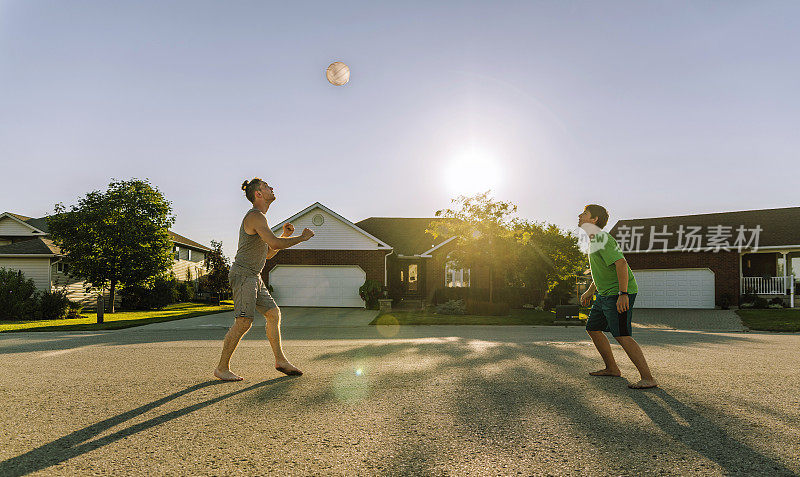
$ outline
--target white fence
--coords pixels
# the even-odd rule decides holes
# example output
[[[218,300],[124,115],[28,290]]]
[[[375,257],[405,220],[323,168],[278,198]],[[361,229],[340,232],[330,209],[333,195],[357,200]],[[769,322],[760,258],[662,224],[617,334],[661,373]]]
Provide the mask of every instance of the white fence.
[[[782,277],[742,277],[741,282],[741,292],[745,293],[750,290],[757,294],[791,295],[794,287],[794,276],[790,276]]]

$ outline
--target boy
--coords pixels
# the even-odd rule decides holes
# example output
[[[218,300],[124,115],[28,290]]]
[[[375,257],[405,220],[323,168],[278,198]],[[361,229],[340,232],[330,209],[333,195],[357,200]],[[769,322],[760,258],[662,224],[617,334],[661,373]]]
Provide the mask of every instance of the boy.
[[[631,323],[632,309],[638,289],[635,278],[616,242],[613,237],[602,229],[608,223],[608,213],[604,207],[594,204],[586,205],[583,212],[578,216],[579,226],[590,235],[589,258],[591,274],[593,280],[589,288],[581,297],[581,305],[588,306],[593,295],[597,292],[596,299],[592,307],[585,327],[605,364],[605,369],[589,373],[593,376],[608,376],[619,377],[621,373],[613,355],[610,344],[603,332],[610,332],[622,347],[641,375],[640,381],[628,384],[629,388],[638,389],[654,388],[658,385],[651,373],[641,349],[631,335]]]

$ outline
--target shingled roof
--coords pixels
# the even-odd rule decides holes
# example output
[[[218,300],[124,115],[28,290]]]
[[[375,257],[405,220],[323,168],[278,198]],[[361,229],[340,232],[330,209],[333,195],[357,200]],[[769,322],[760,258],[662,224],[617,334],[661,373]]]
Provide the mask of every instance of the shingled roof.
[[[210,248],[189,239],[183,236],[169,230],[170,237],[173,242],[179,244],[194,248],[203,251],[211,251]]]
[[[60,255],[61,253],[60,249],[49,239],[42,237],[38,237],[2,246],[0,246],[0,255]]]
[[[690,227],[701,227],[699,234],[704,237],[703,245],[708,236],[721,230],[730,231],[731,235],[730,241],[732,245],[738,234],[737,230],[741,227],[746,231],[751,231],[760,226],[758,248],[800,245],[800,207],[740,211],[690,215],[619,220],[610,231],[611,235],[618,238],[621,234],[630,233],[633,227],[637,227],[636,233],[641,235],[641,249],[649,248],[652,230],[658,234],[663,231],[664,225],[669,235],[654,235],[654,239],[662,238],[667,240],[666,249],[678,249],[678,231],[682,225],[685,231]],[[664,245],[660,242],[654,251],[661,251]],[[719,225],[726,229],[718,229]],[[748,232],[748,239],[752,232]]]
[[[436,218],[404,218],[382,217],[371,217],[358,222],[355,225],[393,247],[398,255],[411,256],[424,253],[447,239],[441,235],[434,239],[432,234],[424,232],[433,220],[441,220]]]

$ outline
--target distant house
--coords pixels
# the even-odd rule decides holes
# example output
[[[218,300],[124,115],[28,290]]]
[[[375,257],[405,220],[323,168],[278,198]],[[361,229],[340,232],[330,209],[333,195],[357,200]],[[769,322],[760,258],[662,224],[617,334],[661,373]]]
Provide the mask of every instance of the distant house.
[[[357,290],[368,279],[376,280],[388,289],[391,297],[398,300],[429,301],[438,287],[475,287],[480,280],[486,286],[484,275],[457,267],[447,258],[455,243],[452,237],[434,237],[424,231],[434,218],[397,218],[373,217],[354,223],[318,202],[272,227],[274,234],[280,234],[284,223],[292,222],[298,234],[305,226],[315,231],[314,238],[279,253],[268,261],[262,273],[263,280],[272,286],[275,299],[281,306],[364,307]]]
[[[82,280],[69,276],[69,264],[65,257],[49,237],[49,229],[45,218],[32,218],[17,214],[7,212],[0,214],[0,268],[19,270],[28,278],[33,280],[38,290],[49,291],[65,287],[71,300],[81,302],[88,305],[95,303],[96,292],[86,292],[87,285]],[[170,231],[174,255],[173,272],[179,281],[194,280],[205,273],[205,254],[211,250],[203,245]],[[117,294],[118,301],[122,296]]]
[[[736,304],[742,294],[749,290],[766,298],[781,297],[788,303],[792,288],[799,289],[800,261],[800,207],[623,220],[618,221],[609,232],[615,237],[635,274],[639,288],[636,306],[642,308],[712,308],[724,301]]]

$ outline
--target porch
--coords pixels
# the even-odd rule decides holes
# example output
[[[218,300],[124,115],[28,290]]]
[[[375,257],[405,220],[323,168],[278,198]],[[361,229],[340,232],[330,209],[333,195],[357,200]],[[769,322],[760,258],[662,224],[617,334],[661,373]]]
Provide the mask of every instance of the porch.
[[[774,251],[768,251],[740,254],[740,294],[750,292],[767,297],[777,297],[787,299],[790,307],[795,307],[795,295],[800,286],[797,282],[800,274],[800,249],[794,248],[781,248]]]

